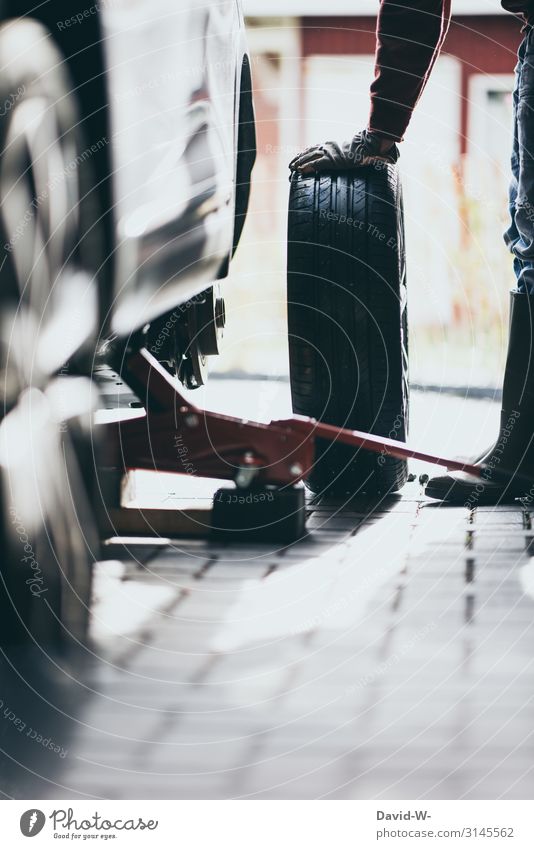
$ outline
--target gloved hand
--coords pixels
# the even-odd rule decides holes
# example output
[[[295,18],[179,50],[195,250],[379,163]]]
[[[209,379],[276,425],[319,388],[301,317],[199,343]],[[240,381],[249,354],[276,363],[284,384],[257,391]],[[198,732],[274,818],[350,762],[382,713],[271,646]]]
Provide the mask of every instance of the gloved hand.
[[[368,130],[364,130],[355,135],[351,142],[344,142],[341,146],[332,141],[312,146],[295,157],[289,164],[290,170],[305,174],[327,171],[337,171],[350,170],[379,162],[394,163],[399,159],[399,150],[395,143]]]

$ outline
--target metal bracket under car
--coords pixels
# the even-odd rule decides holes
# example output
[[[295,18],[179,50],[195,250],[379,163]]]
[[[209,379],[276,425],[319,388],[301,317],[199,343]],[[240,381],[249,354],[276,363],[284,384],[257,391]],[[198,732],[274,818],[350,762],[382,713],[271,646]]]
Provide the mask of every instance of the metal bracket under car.
[[[218,283],[194,296],[186,303],[152,323],[147,340],[147,347],[156,354],[158,361],[163,363],[170,373],[177,376],[179,381],[189,389],[196,389],[205,384],[207,373],[207,357],[220,354],[220,345],[225,325],[225,306]]]
[[[235,481],[235,488],[219,489],[214,497],[210,526],[212,533],[248,539],[289,542],[301,537],[305,531],[304,481],[315,461],[315,440],[319,438],[401,458],[414,458],[468,473],[483,479],[485,468],[416,450],[405,443],[375,435],[325,424],[309,418],[295,417],[264,424],[202,410],[183,397],[176,382],[147,349],[142,349],[124,356],[121,374],[138,396],[146,411],[141,416],[104,424],[109,469],[122,476],[127,471],[140,469]],[[143,511],[144,532],[184,533],[183,524],[173,522],[173,511],[165,510],[166,518],[164,526],[156,521],[158,511]],[[112,520],[123,517],[117,532],[133,532],[135,523],[124,521],[124,511],[114,510]],[[499,470],[498,475],[506,480],[510,473]]]

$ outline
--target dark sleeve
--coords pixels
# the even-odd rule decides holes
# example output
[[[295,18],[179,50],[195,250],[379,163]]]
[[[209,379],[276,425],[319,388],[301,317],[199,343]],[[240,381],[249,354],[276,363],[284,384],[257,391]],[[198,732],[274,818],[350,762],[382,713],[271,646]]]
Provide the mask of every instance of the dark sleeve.
[[[414,109],[427,81],[435,61],[440,51],[449,26],[451,11],[451,0],[381,0],[377,29],[377,43],[375,79],[371,87],[371,108],[369,128],[401,141]]]

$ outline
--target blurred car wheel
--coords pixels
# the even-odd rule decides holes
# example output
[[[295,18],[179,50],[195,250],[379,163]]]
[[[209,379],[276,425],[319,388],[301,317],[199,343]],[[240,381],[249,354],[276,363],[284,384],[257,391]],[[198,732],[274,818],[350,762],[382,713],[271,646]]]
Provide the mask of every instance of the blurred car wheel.
[[[61,57],[45,28],[32,21],[14,20],[0,27],[0,150],[1,245],[0,284],[0,539],[3,557],[0,567],[0,644],[34,643],[53,648],[82,644],[86,637],[91,586],[91,564],[98,556],[98,541],[91,502],[95,477],[92,456],[91,427],[95,389],[90,379],[74,375],[91,363],[98,324],[96,213],[91,192],[87,192],[89,150],[82,145],[74,94]]]
[[[0,151],[1,246],[0,287],[2,294],[19,303],[26,319],[34,323],[24,339],[27,384],[42,386],[44,381],[85,349],[90,350],[96,334],[98,318],[98,292],[96,272],[98,265],[95,195],[86,189],[92,149],[83,147],[75,99],[66,68],[46,29],[35,22],[14,20],[0,27]]]
[[[0,573],[0,645],[8,645],[33,642],[44,649],[83,646],[87,635],[91,589],[92,563],[98,558],[99,542],[88,492],[84,480],[84,458],[79,449],[81,429],[91,429],[93,384],[83,378],[68,378],[51,384],[46,393],[36,389],[26,389],[17,404],[0,423],[0,501],[2,508],[0,535],[3,555]]]

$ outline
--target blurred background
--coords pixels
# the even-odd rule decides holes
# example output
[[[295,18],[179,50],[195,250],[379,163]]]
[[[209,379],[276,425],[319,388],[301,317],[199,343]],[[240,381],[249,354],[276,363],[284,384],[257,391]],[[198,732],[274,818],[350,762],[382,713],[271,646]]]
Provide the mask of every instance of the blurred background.
[[[411,376],[413,385],[482,389],[499,387],[505,346],[509,288],[514,285],[511,261],[501,238],[507,221],[507,193],[511,139],[513,74],[520,37],[520,22],[502,11],[497,0],[461,0],[453,6],[454,17],[445,46],[402,145],[401,168],[405,198],[411,338]],[[328,139],[343,141],[367,124],[378,0],[334,0],[312,3],[313,17],[302,0],[245,0],[255,97],[258,145],[250,213],[226,291],[229,317],[225,351],[213,371],[284,378],[287,374],[285,311],[285,237],[289,160],[304,146]]]

